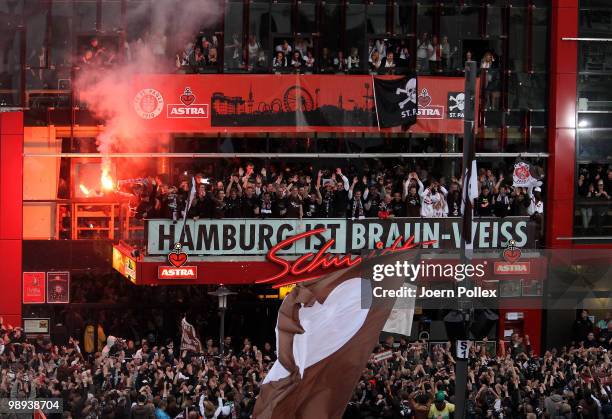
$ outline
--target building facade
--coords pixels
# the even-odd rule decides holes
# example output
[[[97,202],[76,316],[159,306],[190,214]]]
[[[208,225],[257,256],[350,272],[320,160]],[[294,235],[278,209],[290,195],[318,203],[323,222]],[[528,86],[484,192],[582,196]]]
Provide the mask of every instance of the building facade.
[[[132,239],[151,239],[149,226],[131,216],[129,198],[97,191],[100,168],[107,167],[115,181],[139,177],[137,172],[163,174],[174,184],[196,164],[199,169],[217,171],[235,158],[260,162],[289,161],[304,165],[316,158],[331,167],[372,165],[375,160],[421,165],[450,175],[460,173],[463,135],[460,116],[456,122],[450,114],[462,89],[463,61],[473,58],[479,65],[476,149],[481,167],[509,174],[516,160],[523,160],[543,171],[544,224],[533,236],[535,249],[610,249],[612,237],[611,201],[597,189],[612,193],[612,169],[607,141],[610,108],[606,93],[610,78],[607,54],[612,10],[604,2],[579,0],[346,1],[246,1],[202,2],[204,10],[188,19],[180,13],[156,12],[152,1],[70,1],[0,0],[3,39],[0,96],[0,181],[2,189],[0,241],[7,263],[0,300],[0,316],[16,325],[23,318],[63,318],[62,309],[70,306],[85,318],[97,309],[86,296],[67,305],[29,304],[24,299],[24,272],[71,272],[73,282],[92,273],[108,276],[108,281],[122,280],[109,272],[116,261],[123,276],[137,284],[158,285],[158,268],[165,263],[162,253],[145,260],[135,253]],[[372,77],[378,74],[414,73],[418,74],[422,109],[440,106],[444,125],[433,116],[414,129],[379,131],[370,114],[373,104]],[[232,283],[251,283],[241,270],[270,276],[274,271],[261,256],[219,253],[196,263],[208,276],[197,283],[228,283],[227,275],[242,278]],[[140,118],[150,122],[146,129],[104,149],[104,134],[117,127],[104,118],[105,111],[132,110],[135,97],[139,97]],[[534,335],[550,328],[541,345],[554,341],[554,329],[538,303],[528,313],[524,329]],[[110,96],[90,89],[106,76],[90,77],[92,66],[103,73],[127,68],[101,90],[115,86],[128,92]],[[433,96],[444,83],[457,83],[457,87],[444,88],[442,100]],[[119,152],[109,166],[98,154]],[[299,66],[290,64],[296,51],[301,53]],[[154,85],[157,93],[137,95]],[[131,158],[135,170],[124,170]],[[393,66],[384,67],[390,53]],[[122,77],[134,77],[122,85]]]

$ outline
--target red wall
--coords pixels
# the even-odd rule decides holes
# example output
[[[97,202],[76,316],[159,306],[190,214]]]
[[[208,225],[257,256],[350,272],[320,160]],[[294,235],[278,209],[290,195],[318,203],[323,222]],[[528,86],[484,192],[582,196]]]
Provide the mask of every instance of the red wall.
[[[542,320],[543,310],[540,308],[541,304],[540,299],[534,298],[527,302],[523,297],[522,299],[509,299],[503,303],[507,308],[500,307],[499,312],[499,326],[498,331],[499,335],[499,339],[503,339],[503,333],[506,328],[513,329],[523,337],[529,336],[532,348],[537,355],[541,354],[542,334]],[[513,322],[506,321],[506,314],[509,312],[522,312],[524,316],[523,321]]]
[[[563,41],[564,37],[578,37],[578,0],[558,0],[552,2],[552,12],[550,42],[550,70],[549,125],[548,144],[550,156],[548,163],[547,181],[546,234],[547,247],[554,248],[571,246],[571,241],[558,240],[561,237],[573,237],[573,228],[576,140],[577,67],[577,41]]]
[[[0,192],[0,253],[2,260],[2,274],[0,278],[0,314],[3,318],[5,324],[11,324],[15,326],[21,326],[21,299],[22,285],[21,281],[22,261],[22,195],[23,157],[23,112],[0,112]]]

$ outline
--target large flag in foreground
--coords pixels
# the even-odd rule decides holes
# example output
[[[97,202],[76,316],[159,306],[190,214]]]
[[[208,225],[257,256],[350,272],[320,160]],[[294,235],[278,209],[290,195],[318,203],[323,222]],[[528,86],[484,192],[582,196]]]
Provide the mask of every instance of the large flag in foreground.
[[[202,353],[202,346],[200,341],[197,337],[196,332],[194,327],[183,318],[181,322],[182,335],[180,348],[181,352],[184,351],[190,351],[198,353]]]
[[[390,80],[388,79],[374,78],[374,91],[376,111],[378,120],[378,124],[380,128],[387,128],[397,126],[409,126],[415,124],[417,120],[418,107],[417,100],[417,78],[415,73],[409,75]]]
[[[371,282],[363,277],[368,276],[374,263],[391,263],[408,258],[416,258],[417,250],[409,252],[396,253],[365,260],[362,264],[307,282],[298,284],[284,300],[279,310],[276,330],[278,359],[274,364],[263,382],[253,415],[253,419],[337,419],[341,418],[361,373],[378,341],[379,336],[394,306],[395,299],[367,299],[371,294]],[[385,289],[397,289],[403,285],[403,280],[392,276],[374,284]],[[406,310],[406,315],[412,317],[413,310]]]

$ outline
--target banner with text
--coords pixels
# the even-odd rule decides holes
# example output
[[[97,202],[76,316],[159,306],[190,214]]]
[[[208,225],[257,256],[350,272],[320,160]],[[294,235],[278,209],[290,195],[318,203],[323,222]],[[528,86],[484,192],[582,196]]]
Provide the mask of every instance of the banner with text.
[[[435,244],[429,247],[445,249],[460,249],[461,218],[438,218],[434,219],[416,218],[372,219],[351,220],[350,219],[253,219],[187,220],[184,231],[181,224],[165,219],[153,219],[147,221],[147,254],[151,256],[168,254],[177,242],[183,243],[182,251],[189,255],[266,255],[275,245],[288,238],[306,232],[322,228],[326,231],[306,236],[278,250],[277,254],[302,255],[309,252],[316,252],[332,239],[334,243],[326,250],[330,253],[343,254],[354,253],[374,248],[379,241],[386,247],[392,246],[395,240],[401,236],[406,240],[413,236],[415,243],[434,240]],[[533,248],[535,244],[535,224],[527,217],[509,217],[503,218],[485,217],[474,219],[472,232],[474,249],[497,249],[505,247],[510,239],[514,239],[518,248]]]
[[[376,118],[373,82],[372,76],[302,75],[139,75],[134,79],[130,107],[134,115],[133,122],[145,131],[206,133],[227,132],[379,132]],[[401,103],[410,99],[418,102],[417,121],[406,131],[416,133],[444,133],[463,134],[463,116],[465,100],[463,77],[418,77],[418,91],[408,86],[394,91]],[[397,127],[382,130],[388,132],[402,132],[404,128]],[[384,76],[375,78],[382,80],[395,80],[398,76]]]

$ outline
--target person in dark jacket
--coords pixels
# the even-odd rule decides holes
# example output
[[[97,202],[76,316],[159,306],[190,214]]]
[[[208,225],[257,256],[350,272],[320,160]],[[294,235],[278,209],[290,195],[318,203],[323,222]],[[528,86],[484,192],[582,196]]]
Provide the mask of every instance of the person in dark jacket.
[[[493,213],[493,200],[488,187],[489,186],[483,185],[481,192],[476,201],[475,209],[478,216],[491,216]]]
[[[137,403],[132,407],[131,412],[131,419],[155,419],[154,406],[147,402],[147,397],[143,394],[139,394],[137,398]]]
[[[582,310],[577,318],[574,323],[572,329],[574,342],[578,343],[583,341],[587,339],[588,334],[593,331],[593,324],[588,317],[588,310]]]

